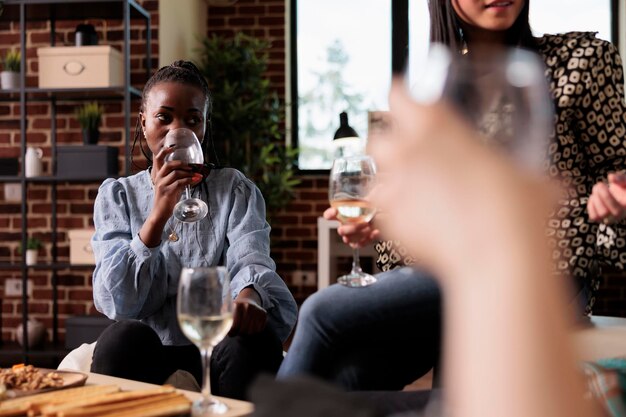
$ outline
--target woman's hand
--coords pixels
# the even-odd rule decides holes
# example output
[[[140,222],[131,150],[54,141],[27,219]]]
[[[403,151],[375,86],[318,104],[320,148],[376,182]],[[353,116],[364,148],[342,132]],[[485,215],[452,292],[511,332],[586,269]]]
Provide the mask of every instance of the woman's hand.
[[[587,204],[587,209],[590,220],[596,222],[603,222],[607,224],[618,222],[626,217],[626,173],[620,172],[618,173],[612,173],[608,175],[608,183],[600,182],[594,185]]]
[[[249,287],[242,290],[238,295],[234,301],[233,324],[229,332],[229,336],[247,335],[259,333],[264,330],[267,322],[267,311],[261,307],[261,300],[257,292],[253,288]]]
[[[153,214],[163,218],[168,219],[172,214],[174,207],[180,199],[182,193],[187,185],[198,182],[201,178],[201,174],[194,174],[188,164],[177,160],[165,162],[165,158],[174,151],[174,148],[164,148],[154,157],[153,166],[151,174],[155,192]]]
[[[159,245],[165,225],[172,214],[174,207],[180,199],[182,192],[186,186],[192,184],[202,174],[194,174],[188,165],[180,161],[173,161],[165,162],[165,158],[169,153],[173,152],[174,148],[164,148],[154,157],[151,178],[154,190],[154,201],[152,210],[139,232],[139,237],[146,246],[151,247],[155,247]]]
[[[379,230],[375,228],[371,221],[366,223],[359,223],[343,224],[338,227],[337,232],[342,238],[343,242],[349,245],[353,248],[356,248],[366,246],[374,240],[379,238],[380,234]],[[331,207],[326,210],[323,214],[323,217],[328,220],[338,220],[337,215],[337,210]]]

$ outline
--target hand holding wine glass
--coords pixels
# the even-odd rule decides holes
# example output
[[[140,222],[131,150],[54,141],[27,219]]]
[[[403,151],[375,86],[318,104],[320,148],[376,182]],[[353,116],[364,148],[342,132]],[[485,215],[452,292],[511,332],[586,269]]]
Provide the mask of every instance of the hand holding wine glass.
[[[178,321],[183,332],[201,351],[204,375],[202,393],[204,397],[193,404],[192,411],[193,416],[204,416],[216,414],[224,414],[229,408],[211,396],[210,385],[210,372],[209,368],[212,350],[227,334],[233,324],[233,304],[230,289],[230,280],[228,272],[225,267],[208,267],[206,268],[184,268],[181,272],[178,288],[177,305]]]
[[[183,128],[170,130],[165,139],[164,147],[169,148],[176,148],[166,156],[165,161],[169,161],[178,160],[184,162],[190,166],[193,172],[201,172],[204,161],[204,157],[200,143],[194,132],[189,129]],[[184,198],[174,207],[173,215],[176,219],[182,222],[191,223],[201,220],[208,214],[208,207],[206,203],[200,199],[192,197],[191,192],[191,188],[188,184],[185,188]]]
[[[367,198],[374,184],[376,170],[373,159],[367,156],[354,156],[335,159],[330,175],[329,193],[330,206],[337,210],[337,218],[344,224],[368,223],[373,217],[376,210]],[[341,284],[353,287],[361,287],[370,285],[376,282],[375,277],[362,271],[359,260],[359,252],[358,247],[353,247],[353,263],[351,273],[340,277],[336,280]]]

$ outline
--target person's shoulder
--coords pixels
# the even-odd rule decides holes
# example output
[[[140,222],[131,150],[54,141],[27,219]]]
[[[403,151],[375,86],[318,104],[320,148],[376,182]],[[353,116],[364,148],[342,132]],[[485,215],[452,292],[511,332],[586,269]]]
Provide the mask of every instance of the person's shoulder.
[[[218,168],[213,168],[211,172],[211,176],[216,180],[221,183],[225,183],[231,186],[231,187],[235,187],[241,184],[248,184],[253,182],[240,171],[234,168],[224,167],[220,167]]]
[[[573,31],[564,33],[552,34],[545,34],[537,40],[540,49],[543,54],[549,56],[553,54],[557,54],[569,57],[574,51],[583,49],[589,49],[588,53],[596,53],[594,51],[601,51],[615,47],[608,41],[597,37],[597,32],[585,32]]]
[[[125,190],[130,187],[134,187],[141,183],[146,181],[147,175],[147,171],[142,171],[133,175],[125,177],[113,178],[109,178],[103,181],[99,188],[98,194],[107,193],[113,193]]]

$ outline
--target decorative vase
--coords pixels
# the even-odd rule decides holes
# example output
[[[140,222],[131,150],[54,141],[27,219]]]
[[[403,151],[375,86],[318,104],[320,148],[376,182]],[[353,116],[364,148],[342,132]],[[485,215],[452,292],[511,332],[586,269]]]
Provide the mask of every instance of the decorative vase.
[[[27,249],[26,254],[26,265],[31,266],[32,266],[37,264],[38,254],[38,250],[36,249]]]
[[[28,343],[28,348],[33,348],[39,346],[44,342],[46,331],[43,323],[35,319],[29,319],[27,323]],[[16,339],[18,343],[22,346],[24,346],[23,342],[23,325],[21,324],[16,327]]]
[[[85,145],[93,145],[97,144],[99,139],[100,133],[98,129],[97,128],[95,129],[83,129],[82,131],[83,137],[83,141]]]
[[[11,71],[0,71],[0,84],[1,88],[6,90],[15,89],[20,89],[20,73]]]
[[[36,177],[42,175],[42,164],[43,150],[40,148],[28,147],[26,151],[25,160],[25,177]]]

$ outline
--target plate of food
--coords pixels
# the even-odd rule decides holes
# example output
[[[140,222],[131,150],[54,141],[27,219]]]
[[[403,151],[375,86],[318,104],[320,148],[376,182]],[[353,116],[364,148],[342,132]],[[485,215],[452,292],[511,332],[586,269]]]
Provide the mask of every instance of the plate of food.
[[[67,388],[81,386],[85,384],[88,375],[79,372],[63,371],[50,369],[38,368],[31,365],[18,364],[10,368],[0,368],[0,398],[13,398]]]

